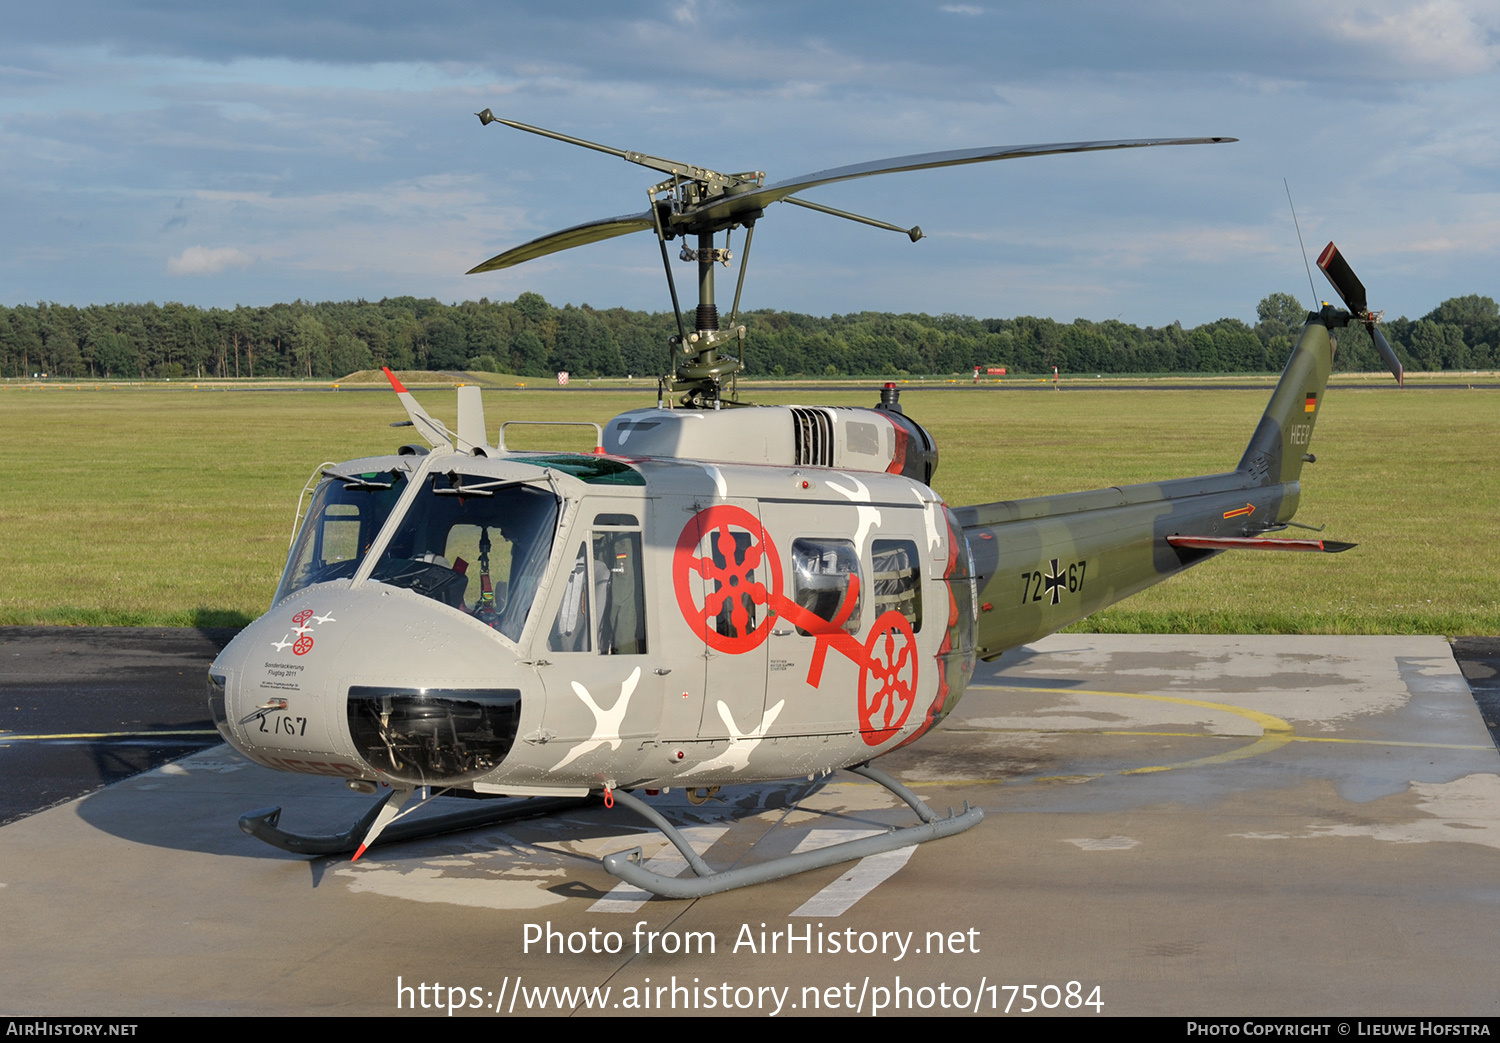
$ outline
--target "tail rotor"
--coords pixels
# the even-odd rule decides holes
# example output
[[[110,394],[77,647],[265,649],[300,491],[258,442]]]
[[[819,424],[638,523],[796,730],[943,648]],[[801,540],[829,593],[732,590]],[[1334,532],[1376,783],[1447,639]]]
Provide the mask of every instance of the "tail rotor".
[[[1364,324],[1373,342],[1400,386],[1404,386],[1404,367],[1377,325],[1377,315],[1369,310],[1365,288],[1334,244],[1330,242],[1320,255],[1317,263],[1354,317]]]

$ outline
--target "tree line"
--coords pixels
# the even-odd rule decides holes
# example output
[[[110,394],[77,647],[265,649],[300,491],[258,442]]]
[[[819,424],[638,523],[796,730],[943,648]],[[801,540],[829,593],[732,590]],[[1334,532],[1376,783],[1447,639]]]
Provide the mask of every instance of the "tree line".
[[[655,376],[671,367],[666,338],[677,330],[672,314],[552,305],[536,293],[523,293],[513,301],[447,303],[413,297],[207,309],[176,303],[0,306],[0,377],[28,377],[37,373],[78,378],[287,377],[332,378],[381,365],[403,370],[478,370],[542,377],[563,369],[579,376]],[[1198,326],[1139,327],[1117,321],[1060,323],[1046,318],[979,319],[957,315],[861,313],[820,317],[770,310],[747,313],[746,369],[749,376],[947,375],[1003,365],[1011,373],[1227,373],[1276,372],[1283,367],[1306,311],[1292,294],[1272,293],[1260,302],[1254,327],[1230,317]],[[1450,298],[1419,320],[1402,317],[1383,324],[1387,338],[1410,371],[1500,368],[1500,309],[1490,296]],[[1384,368],[1366,332],[1356,324],[1338,334],[1337,371],[1366,371]]]

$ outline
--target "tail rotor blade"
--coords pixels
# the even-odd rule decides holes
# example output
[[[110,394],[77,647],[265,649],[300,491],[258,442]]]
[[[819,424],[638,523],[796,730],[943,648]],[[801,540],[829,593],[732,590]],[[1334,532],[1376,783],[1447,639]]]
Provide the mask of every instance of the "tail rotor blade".
[[[1319,257],[1317,263],[1351,312],[1363,318],[1367,311],[1366,291],[1361,282],[1339,252],[1334,243],[1330,242]]]
[[[1400,360],[1396,355],[1378,326],[1371,320],[1367,320],[1367,327],[1376,346],[1392,373],[1398,381],[1398,385],[1404,387],[1404,368]]]

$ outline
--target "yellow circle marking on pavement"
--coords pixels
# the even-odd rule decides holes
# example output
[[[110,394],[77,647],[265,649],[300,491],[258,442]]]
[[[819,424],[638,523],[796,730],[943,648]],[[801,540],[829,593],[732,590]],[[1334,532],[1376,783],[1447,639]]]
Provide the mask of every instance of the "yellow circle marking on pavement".
[[[1111,774],[1132,775],[1219,764],[1257,756],[1271,752],[1291,742],[1309,742],[1479,750],[1488,749],[1488,745],[1471,745],[1299,736],[1292,725],[1279,717],[1246,707],[1189,698],[1138,693],[1094,690],[1047,688],[1013,685],[971,685],[968,690],[1014,691],[1124,698],[1182,705],[1225,712],[1250,720],[1261,727],[1262,735],[1254,741],[1230,751],[1176,763],[1126,769]],[[1129,731],[1096,731],[1095,734],[1201,738],[1217,737],[1200,733]],[[1057,779],[1078,780],[1080,776],[1059,777]]]
[[[1180,697],[1091,690],[1068,690],[1073,694],[1135,699],[1187,706],[1224,712],[1245,718],[1261,727],[1263,733],[1257,740],[1242,747],[1214,755],[1166,765],[1148,766],[1124,770],[1117,774],[1140,774],[1217,764],[1257,756],[1277,749],[1296,738],[1293,726],[1285,720],[1263,712],[1235,705]]]

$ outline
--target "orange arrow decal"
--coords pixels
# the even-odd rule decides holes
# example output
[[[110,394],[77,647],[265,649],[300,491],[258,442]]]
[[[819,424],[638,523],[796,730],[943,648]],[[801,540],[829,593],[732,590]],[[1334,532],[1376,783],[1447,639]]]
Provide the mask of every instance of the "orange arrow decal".
[[[1225,519],[1253,514],[1255,510],[1254,506],[1248,502],[1243,508],[1239,508],[1222,513]]]

